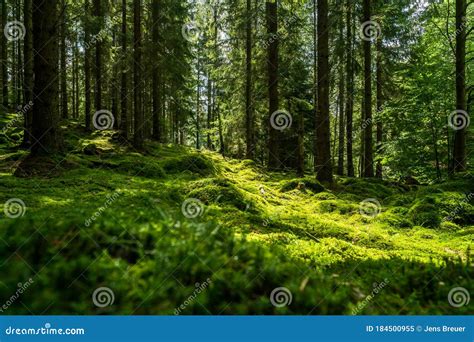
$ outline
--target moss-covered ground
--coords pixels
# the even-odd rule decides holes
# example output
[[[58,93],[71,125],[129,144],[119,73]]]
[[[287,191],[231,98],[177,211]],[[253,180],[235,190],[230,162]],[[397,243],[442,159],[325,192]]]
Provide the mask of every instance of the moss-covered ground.
[[[216,153],[149,142],[144,153],[138,153],[118,140],[113,132],[84,133],[77,124],[67,128],[65,138],[66,154],[38,162],[38,171],[32,175],[26,151],[16,148],[22,135],[12,128],[0,137],[0,207],[13,198],[22,200],[26,207],[18,218],[10,218],[1,211],[0,230],[0,300],[11,303],[1,311],[8,314],[175,314],[182,314],[472,314],[472,303],[457,307],[448,300],[449,291],[459,286],[474,294],[474,272],[470,250],[474,235],[474,208],[469,194],[474,190],[474,177],[468,174],[440,184],[410,186],[391,181],[338,178],[335,186],[320,185],[311,174],[301,179],[290,173],[271,173],[249,160],[226,159]],[[114,303],[103,308],[93,304],[92,295],[99,286],[113,290]],[[271,291],[284,286],[291,292],[291,304],[280,307],[271,304]],[[11,297],[30,277],[33,283],[12,302]]]

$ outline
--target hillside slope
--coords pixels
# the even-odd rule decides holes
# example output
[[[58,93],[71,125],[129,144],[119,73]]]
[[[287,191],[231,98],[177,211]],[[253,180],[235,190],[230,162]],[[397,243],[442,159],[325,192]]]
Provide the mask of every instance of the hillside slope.
[[[332,189],[315,182],[313,175],[298,179],[292,174],[269,173],[251,161],[226,159],[216,153],[150,143],[145,153],[138,153],[119,140],[113,132],[97,132],[87,135],[72,126],[65,137],[68,153],[49,160],[37,160],[33,174],[26,152],[15,148],[18,141],[3,138],[0,153],[0,200],[5,214],[0,223],[0,297],[11,303],[1,312],[11,314],[405,314],[465,314],[472,311],[472,303],[458,307],[451,302],[450,290],[461,287],[472,293],[474,272],[470,252],[474,234],[474,208],[468,191],[473,189],[473,177],[469,175],[446,183],[427,186],[409,186],[387,181],[340,178]],[[108,305],[101,307],[94,296],[99,288],[107,288]],[[26,283],[31,284],[19,296],[11,297]]]

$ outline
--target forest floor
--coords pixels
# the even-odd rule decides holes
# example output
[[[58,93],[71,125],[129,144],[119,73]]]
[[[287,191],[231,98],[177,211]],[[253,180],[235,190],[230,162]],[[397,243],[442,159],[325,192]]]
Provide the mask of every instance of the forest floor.
[[[316,182],[312,174],[300,179],[292,174],[269,172],[249,160],[225,159],[217,153],[149,142],[143,154],[114,140],[114,131],[86,134],[76,124],[66,129],[65,142],[68,152],[45,162],[40,174],[27,177],[17,169],[23,165],[27,152],[16,148],[21,138],[19,129],[10,127],[0,138],[0,204],[5,213],[0,221],[0,300],[12,302],[0,312],[7,314],[385,314],[466,314],[472,311],[472,303],[458,307],[450,298],[450,290],[462,287],[474,293],[474,273],[470,249],[474,235],[474,208],[466,191],[473,190],[474,177],[468,174],[441,184],[411,186],[389,181],[338,178],[335,186],[328,188]],[[105,307],[98,306],[93,299],[94,290],[107,286],[115,299]],[[6,206],[9,199],[20,199],[24,204],[18,212]],[[12,297],[25,282],[31,285],[12,301]],[[285,287],[280,298],[272,297],[272,290]],[[12,119],[3,117],[2,127]]]

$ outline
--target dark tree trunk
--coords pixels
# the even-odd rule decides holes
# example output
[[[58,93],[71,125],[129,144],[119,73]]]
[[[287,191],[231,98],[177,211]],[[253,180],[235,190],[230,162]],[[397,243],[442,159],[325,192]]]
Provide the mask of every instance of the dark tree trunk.
[[[24,24],[25,28],[24,47],[24,81],[23,85],[25,108],[23,111],[24,115],[24,128],[23,145],[28,147],[31,143],[31,134],[33,127],[33,114],[32,110],[33,102],[33,88],[34,84],[33,71],[33,43],[32,0],[24,0]]]
[[[121,128],[123,136],[128,140],[130,129],[130,122],[128,111],[128,96],[127,81],[128,77],[127,72],[127,31],[127,0],[122,0],[122,11],[121,34],[121,47],[122,51],[121,74],[120,104],[121,112],[120,119],[121,117]]]
[[[456,0],[456,110],[463,115],[466,113],[467,106],[466,95],[466,75],[465,68],[466,46],[466,19],[466,0]],[[464,127],[455,131],[454,139],[453,162],[453,172],[462,172],[466,170],[466,139],[467,127],[463,124]]]
[[[61,149],[61,138],[60,129],[58,123],[59,119],[58,106],[58,28],[57,21],[50,19],[58,17],[58,4],[56,0],[33,0],[33,31],[35,35],[34,44],[34,50],[38,52],[34,55],[34,72],[35,78],[33,92],[35,100],[33,108],[33,130],[32,153],[36,155],[43,154],[51,154]]]
[[[91,62],[90,31],[90,23],[87,17],[90,15],[89,0],[85,0],[85,20],[84,27],[85,35],[84,39],[85,43],[84,60],[84,70],[85,104],[85,122],[86,130],[89,131],[92,129],[91,120]]]
[[[246,88],[245,92],[246,104],[246,159],[255,159],[255,144],[254,121],[253,95],[252,92],[252,70],[253,72],[252,63],[252,15],[251,0],[247,0],[246,15]]]
[[[133,5],[134,3],[134,122],[134,147],[140,150],[144,148],[144,114],[142,108],[142,98],[143,82],[141,74],[142,64],[142,40],[141,17],[141,0],[134,0]]]
[[[95,101],[94,99],[95,111],[102,110],[102,79],[103,75],[102,60],[102,39],[96,37],[95,42]],[[103,19],[102,11],[102,7],[101,0],[94,0],[94,9],[95,15],[101,23],[95,35],[100,35],[103,28],[102,25],[102,17]]]
[[[161,58],[159,56],[158,46],[159,42],[159,8],[160,4],[159,0],[153,0],[152,5],[152,26],[152,35],[153,47],[154,55],[158,60],[153,67],[152,82],[152,102],[153,110],[152,108],[153,118],[153,139],[157,141],[161,141],[161,103],[160,84],[159,67]]]
[[[345,120],[344,116],[345,96],[344,71],[344,51],[345,53],[344,44],[345,41],[343,32],[344,22],[341,15],[340,23],[339,38],[341,46],[340,47],[340,57],[339,80],[339,120],[338,143],[338,155],[337,174],[343,177],[344,173],[344,162],[345,140]]]
[[[6,1],[2,1],[2,23],[1,27],[2,31],[2,37],[1,41],[2,49],[2,76],[3,84],[2,82],[3,104],[4,108],[8,108],[9,104],[9,100],[8,77],[8,50],[7,41],[5,38],[3,30],[8,20],[8,16],[7,13],[8,9]]]
[[[363,41],[364,61],[364,120],[363,125],[364,147],[362,170],[363,177],[374,177],[373,162],[373,144],[372,131],[373,127],[372,116],[372,78],[371,65],[372,61],[371,48],[371,42],[368,38]],[[362,23],[365,23],[371,20],[371,0],[363,0],[363,14]]]
[[[354,170],[353,153],[353,113],[354,83],[353,60],[353,46],[352,23],[352,0],[347,0],[346,27],[347,34],[346,47],[346,87],[347,91],[346,98],[346,133],[347,155],[347,175],[353,178],[355,174]]]
[[[376,178],[382,178],[383,176],[381,159],[383,139],[383,128],[381,115],[383,104],[383,97],[382,60],[382,41],[381,37],[378,37],[376,47],[377,45],[377,49],[376,76],[376,94],[377,98],[376,102],[377,108],[377,115],[376,138],[377,155],[376,172]]]
[[[268,122],[269,137],[268,146],[269,153],[268,162],[269,169],[277,169],[281,168],[281,162],[279,152],[279,148],[278,131],[272,127],[271,122],[272,114],[278,111],[279,104],[278,81],[279,64],[278,53],[278,20],[277,1],[266,1],[266,15],[268,38],[268,59],[267,61],[268,75],[269,109]]]
[[[328,0],[318,0],[318,20],[317,25],[318,41],[318,103],[316,117],[316,150],[315,167],[318,181],[333,182],[331,153],[330,146],[329,89],[329,79],[330,75],[329,62],[329,38],[328,15]]]
[[[67,52],[66,41],[66,32],[67,28],[66,17],[66,5],[64,0],[61,0],[61,9],[60,28],[61,42],[60,57],[61,55],[60,64],[60,71],[61,107],[61,115],[63,119],[67,119],[69,115],[68,114],[68,103],[67,80],[67,75],[66,56]]]
[[[207,79],[207,148],[211,150],[215,149],[214,148],[212,143],[211,134],[213,118],[212,105],[212,82],[210,74],[208,72]]]

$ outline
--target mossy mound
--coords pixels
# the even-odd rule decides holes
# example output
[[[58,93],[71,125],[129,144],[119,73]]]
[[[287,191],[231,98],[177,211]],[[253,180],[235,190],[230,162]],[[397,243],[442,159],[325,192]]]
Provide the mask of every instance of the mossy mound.
[[[411,207],[408,212],[408,216],[412,222],[416,225],[424,227],[433,228],[438,228],[442,220],[440,208],[435,199],[430,197],[426,197],[415,202]]]
[[[215,168],[211,161],[205,157],[198,154],[193,154],[189,155],[185,155],[177,157],[165,159],[161,164],[163,169],[167,174],[171,174],[182,173],[186,171],[198,174],[202,176],[207,176],[215,174]]]
[[[208,205],[212,204],[221,205],[230,205],[240,210],[246,211],[251,208],[250,202],[246,200],[237,187],[225,178],[209,178],[193,182],[188,186],[189,192],[187,193],[187,197],[196,198]]]
[[[279,191],[286,192],[297,189],[301,191],[305,191],[308,190],[316,194],[325,191],[324,186],[320,184],[317,180],[308,177],[304,178],[300,178],[284,181],[283,181]]]

